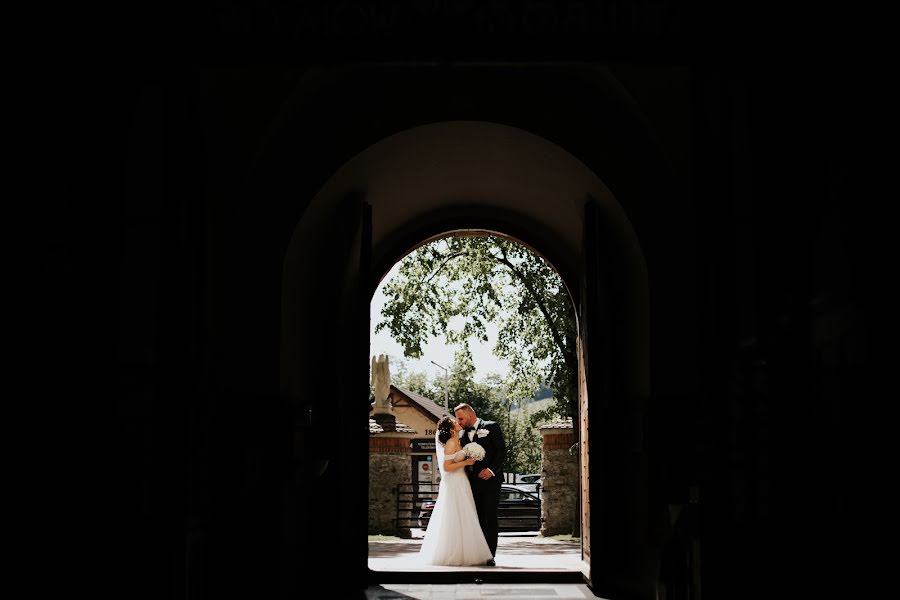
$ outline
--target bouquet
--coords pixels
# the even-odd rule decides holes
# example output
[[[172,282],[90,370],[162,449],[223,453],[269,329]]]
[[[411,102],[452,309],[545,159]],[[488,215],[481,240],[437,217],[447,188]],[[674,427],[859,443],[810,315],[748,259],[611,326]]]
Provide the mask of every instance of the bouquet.
[[[466,458],[473,458],[479,461],[483,459],[485,455],[485,449],[479,444],[475,442],[472,442],[466,445],[465,445],[463,449],[465,453]]]

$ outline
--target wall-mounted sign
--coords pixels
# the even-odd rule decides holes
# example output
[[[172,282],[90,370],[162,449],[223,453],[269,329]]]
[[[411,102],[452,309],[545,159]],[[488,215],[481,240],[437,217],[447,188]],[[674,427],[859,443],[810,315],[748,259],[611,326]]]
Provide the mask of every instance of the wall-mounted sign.
[[[411,442],[411,452],[427,452],[432,453],[436,451],[435,446],[435,441],[432,439],[412,439]]]
[[[423,482],[432,482],[432,476],[431,461],[421,461],[418,465],[418,481]]]

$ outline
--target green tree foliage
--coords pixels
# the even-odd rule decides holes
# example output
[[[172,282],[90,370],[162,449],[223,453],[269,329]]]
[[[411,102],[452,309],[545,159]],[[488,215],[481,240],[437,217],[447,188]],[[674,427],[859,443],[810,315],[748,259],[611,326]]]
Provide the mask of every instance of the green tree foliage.
[[[515,473],[530,473],[539,472],[541,467],[541,453],[542,441],[539,431],[532,424],[526,408],[522,411],[517,411],[513,413],[508,412],[505,429],[508,448],[507,463],[507,471]]]
[[[513,473],[530,473],[539,471],[541,464],[541,450],[542,442],[540,434],[530,417],[526,398],[516,398],[510,394],[510,386],[498,375],[492,374],[485,378],[483,383],[499,413],[497,419],[503,430],[507,448],[505,471]]]
[[[425,372],[419,371],[410,371],[405,361],[401,358],[390,356],[389,361],[391,373],[391,383],[396,386],[419,394],[433,400],[442,405],[443,391],[442,383],[434,382],[429,381],[428,376]]]
[[[474,378],[475,368],[471,352],[466,343],[455,354],[454,360],[449,378],[449,393],[451,410],[461,403],[466,403],[471,405],[479,417],[487,420],[499,421],[500,411],[495,399],[496,394],[489,385],[477,383]]]
[[[405,357],[421,358],[423,345],[432,337],[443,336],[448,344],[464,347],[470,338],[487,341],[486,323],[499,322],[499,335],[493,353],[507,361],[512,369],[504,387],[511,398],[531,398],[544,381],[553,389],[557,404],[552,412],[559,416],[576,414],[576,376],[577,372],[575,315],[568,293],[559,275],[542,259],[520,244],[494,236],[453,236],[427,243],[401,260],[399,273],[382,288],[387,300],[382,310],[382,319],[376,326],[376,332],[387,328],[395,340],[403,346]],[[465,398],[478,398],[475,388],[462,387],[465,378],[454,365],[451,401],[457,403]],[[459,396],[454,391],[454,385],[458,386]]]
[[[470,349],[466,344],[456,352],[449,384],[451,409],[463,401],[473,406],[478,416],[486,420],[498,422],[503,430],[507,453],[504,471],[516,473],[534,472],[540,468],[541,454],[541,441],[539,433],[531,424],[527,418],[522,418],[518,411],[511,415],[512,407],[519,404],[509,394],[509,386],[498,374],[490,374],[479,383],[474,380],[475,368]]]

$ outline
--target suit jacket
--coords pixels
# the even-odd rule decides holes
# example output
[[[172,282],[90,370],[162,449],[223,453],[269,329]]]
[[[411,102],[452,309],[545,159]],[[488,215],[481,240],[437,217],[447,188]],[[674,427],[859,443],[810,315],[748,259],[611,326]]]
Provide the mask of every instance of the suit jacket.
[[[504,464],[506,453],[506,446],[502,431],[498,423],[479,419],[474,429],[475,433],[471,442],[478,442],[485,450],[485,457],[472,465],[471,469],[467,468],[467,473],[473,487],[480,487],[495,486],[499,487],[502,482]],[[478,474],[485,468],[491,469],[495,475],[486,481],[479,478]],[[463,430],[460,434],[460,441],[462,448],[470,443],[467,432]],[[477,430],[486,430],[487,435],[479,436]]]

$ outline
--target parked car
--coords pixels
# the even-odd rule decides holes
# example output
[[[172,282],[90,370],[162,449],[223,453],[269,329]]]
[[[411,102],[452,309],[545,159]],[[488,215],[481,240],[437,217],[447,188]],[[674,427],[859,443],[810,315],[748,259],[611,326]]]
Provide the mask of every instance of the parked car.
[[[518,481],[514,484],[517,488],[531,493],[540,496],[540,491],[542,479],[541,478],[541,474],[529,474],[518,476]]]
[[[541,523],[541,502],[538,496],[511,484],[503,484],[501,488],[498,515],[498,523],[499,531],[536,531],[540,529]],[[418,517],[419,527],[425,529],[430,519],[436,501],[424,501],[422,505]]]
[[[418,517],[418,522],[419,528],[426,529],[429,521],[436,502],[434,501],[424,501],[420,507],[420,511]]]

